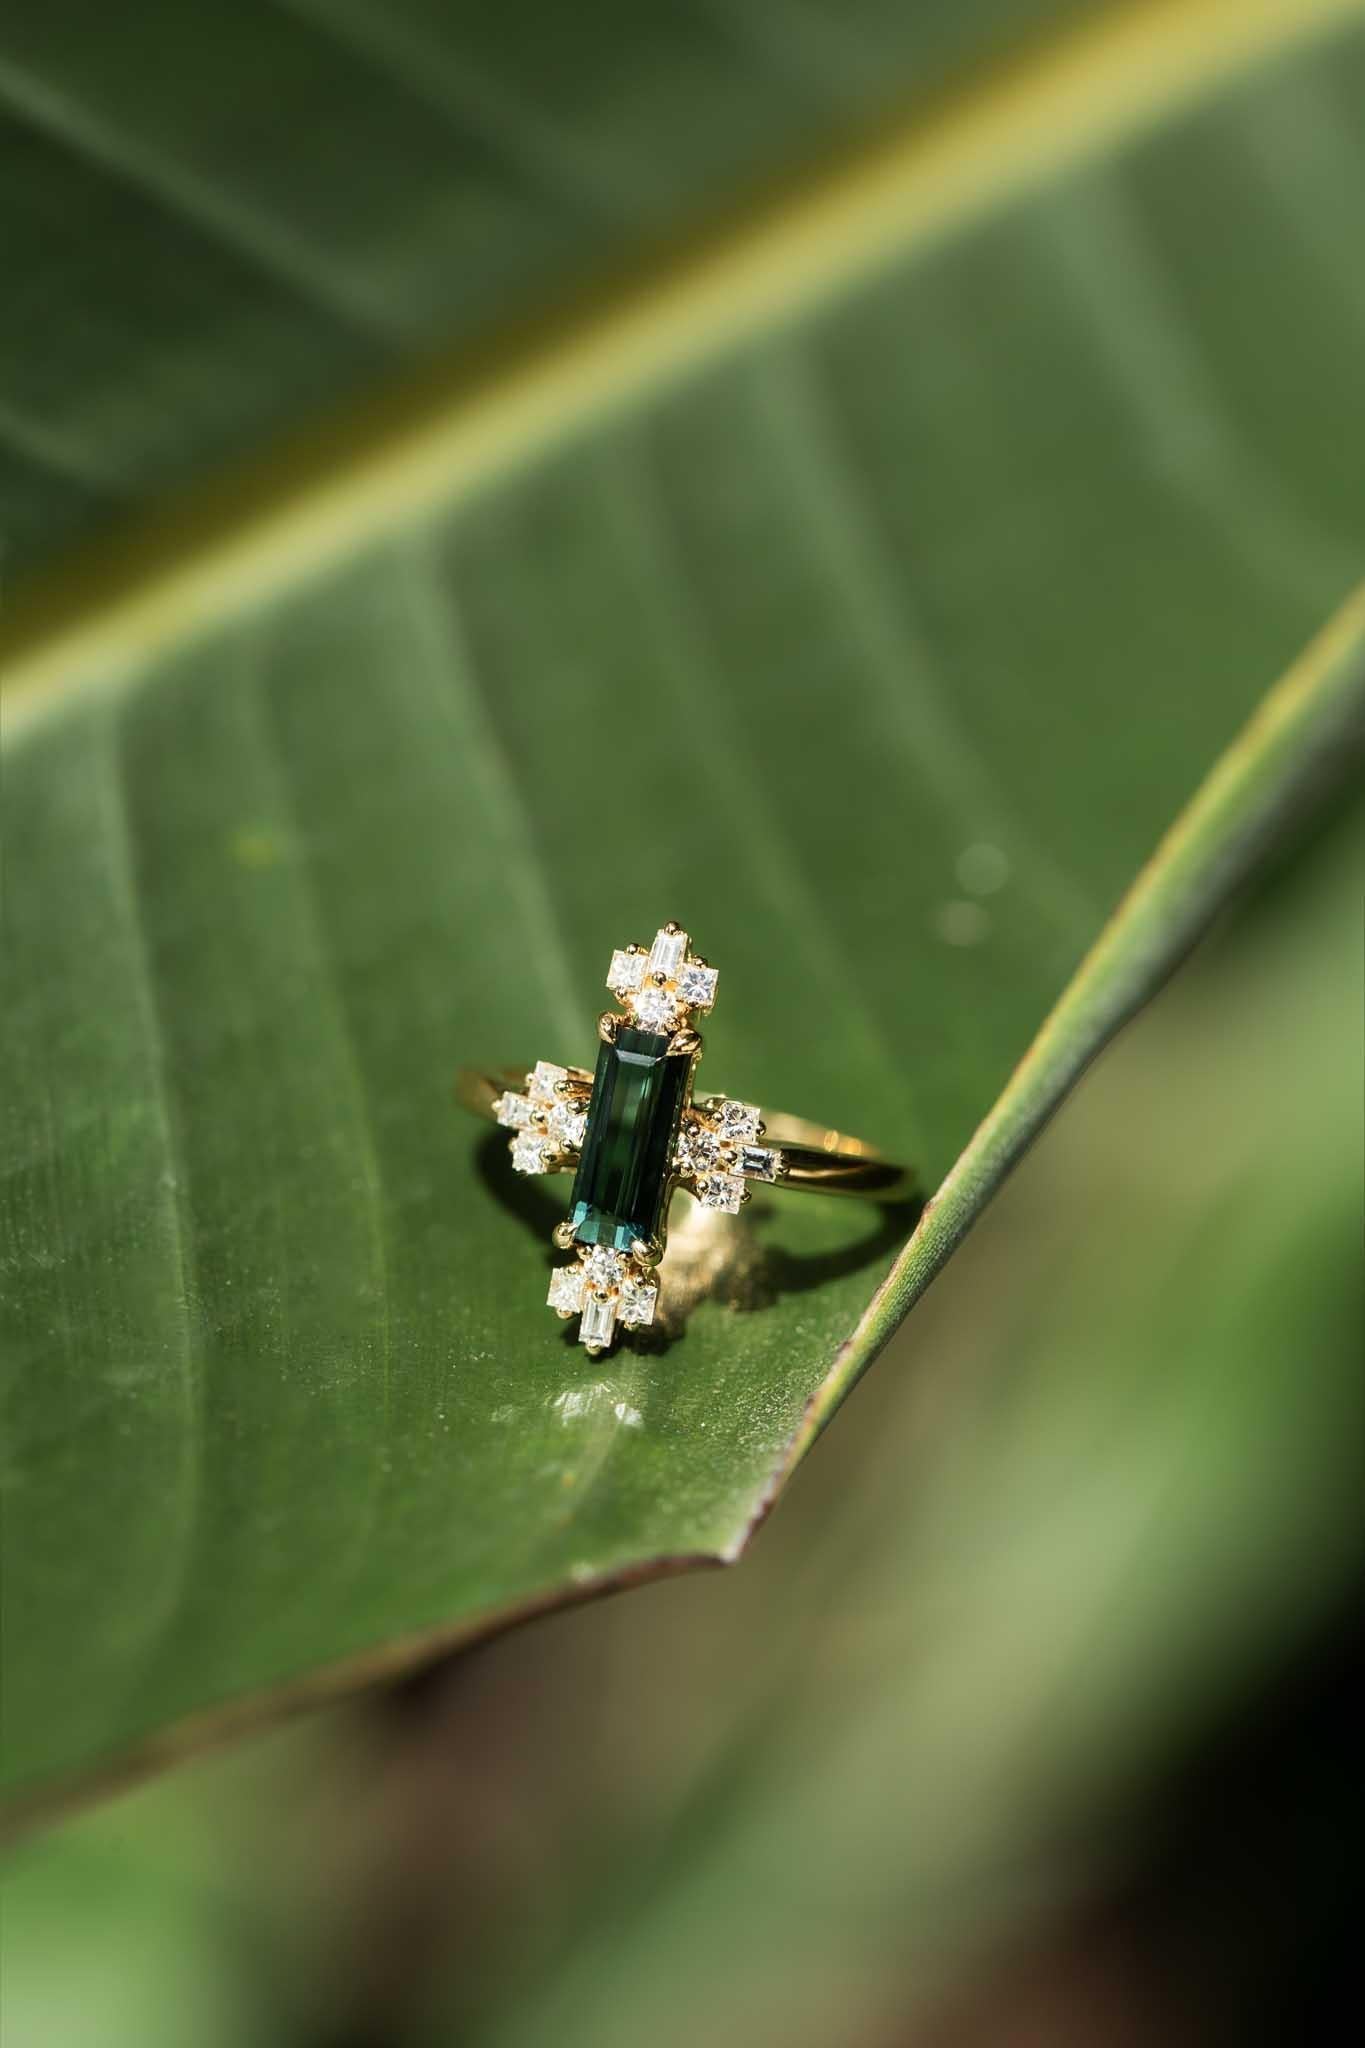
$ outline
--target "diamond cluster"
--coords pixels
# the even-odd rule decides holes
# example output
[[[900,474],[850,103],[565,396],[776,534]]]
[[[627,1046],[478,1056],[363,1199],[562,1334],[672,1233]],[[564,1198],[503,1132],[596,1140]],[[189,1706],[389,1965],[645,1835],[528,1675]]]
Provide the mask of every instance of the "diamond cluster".
[[[631,1023],[646,1031],[668,1035],[683,1025],[691,1011],[708,1012],[714,1004],[718,973],[701,958],[690,956],[688,934],[673,923],[659,930],[649,950],[635,945],[613,952],[606,981],[609,989],[621,1002]]]
[[[552,1272],[547,1304],[564,1319],[580,1315],[579,1341],[594,1351],[611,1345],[618,1320],[624,1327],[639,1328],[653,1322],[658,1298],[658,1287],[630,1256],[605,1246],[579,1246],[577,1260]]]
[[[556,1171],[572,1162],[582,1144],[585,1131],[590,1083],[588,1075],[541,1060],[527,1077],[524,1093],[506,1092],[494,1104],[498,1123],[513,1132],[510,1149],[514,1170],[530,1175]]]
[[[703,1207],[737,1213],[748,1195],[746,1180],[775,1182],[784,1168],[781,1151],[756,1142],[762,1135],[761,1113],[755,1106],[725,1098],[712,1098],[687,1110],[679,1135],[677,1161],[685,1186],[689,1186]]]

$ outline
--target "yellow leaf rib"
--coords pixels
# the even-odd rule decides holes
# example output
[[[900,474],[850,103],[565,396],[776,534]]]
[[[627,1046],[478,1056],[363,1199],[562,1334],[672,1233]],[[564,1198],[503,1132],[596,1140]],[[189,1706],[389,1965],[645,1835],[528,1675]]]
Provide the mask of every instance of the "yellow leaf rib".
[[[434,365],[400,394],[371,398],[329,427],[252,470],[193,493],[176,512],[73,563],[14,604],[0,634],[7,732],[13,737],[70,689],[115,680],[229,614],[264,604],[389,532],[474,491],[590,421],[632,404],[657,385],[849,288],[863,275],[932,245],[963,225],[1226,86],[1242,75],[1365,14],[1365,0],[1129,0],[969,85],[617,288],[609,297],[499,347]]]

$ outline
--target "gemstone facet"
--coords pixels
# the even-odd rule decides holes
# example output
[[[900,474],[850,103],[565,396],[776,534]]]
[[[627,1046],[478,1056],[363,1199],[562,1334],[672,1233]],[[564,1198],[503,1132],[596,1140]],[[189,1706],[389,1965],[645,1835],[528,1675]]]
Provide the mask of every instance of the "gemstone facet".
[[[676,998],[667,990],[649,986],[638,991],[634,997],[632,1006],[634,1015],[639,1024],[649,1030],[670,1034],[678,1022],[679,1008]]]
[[[552,1273],[547,1301],[549,1306],[565,1314],[578,1314],[582,1308],[584,1288],[584,1273],[582,1265],[576,1262],[558,1268]]]
[[[637,1239],[658,1236],[676,1134],[691,1067],[689,1055],[668,1053],[669,1037],[628,1027],[600,1046],[580,1160],[573,1190],[571,1220],[578,1241],[626,1251]]]
[[[602,1298],[590,1292],[584,1297],[579,1335],[579,1340],[585,1345],[593,1347],[608,1347],[612,1341],[616,1316],[616,1304],[613,1298]]]
[[[726,1098],[716,1108],[717,1120],[723,1137],[729,1140],[739,1140],[757,1137],[760,1120],[760,1112],[756,1107]]]
[[[689,936],[681,930],[660,929],[656,935],[648,957],[648,971],[649,975],[662,974],[670,981],[676,976],[686,956]]]
[[[615,993],[623,995],[639,987],[647,965],[648,956],[642,951],[616,950],[612,955],[606,986]]]
[[[520,1132],[511,1145],[512,1165],[517,1172],[530,1175],[544,1173],[548,1168],[550,1154],[554,1148],[547,1139],[528,1132]]]
[[[677,976],[677,992],[683,1002],[690,1007],[709,1010],[714,1002],[718,973],[716,969],[689,963],[681,968]]]
[[[652,1323],[657,1305],[658,1284],[637,1279],[627,1279],[620,1289],[619,1308],[620,1319],[626,1327],[640,1327]]]
[[[560,1145],[570,1148],[581,1147],[586,1123],[586,1109],[570,1101],[560,1100],[548,1111],[546,1122],[548,1130]]]

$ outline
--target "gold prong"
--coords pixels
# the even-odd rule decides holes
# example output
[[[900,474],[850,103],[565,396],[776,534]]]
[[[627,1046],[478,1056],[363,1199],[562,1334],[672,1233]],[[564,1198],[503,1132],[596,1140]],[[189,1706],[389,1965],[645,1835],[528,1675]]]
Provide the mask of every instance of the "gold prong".
[[[740,1198],[741,1206],[747,1205],[752,1199],[752,1190],[747,1184],[743,1189]]]
[[[598,1034],[600,1039],[608,1043],[615,1042],[622,1020],[616,1013],[608,1011],[601,1014],[598,1020]]]
[[[682,1027],[672,1035],[669,1045],[669,1054],[693,1057],[700,1057],[703,1042],[700,1035],[689,1027]]]
[[[594,1298],[600,1301],[606,1301],[610,1299],[610,1289],[606,1288],[594,1288],[592,1291]]]
[[[556,1224],[552,1232],[552,1242],[557,1249],[566,1250],[571,1249],[575,1241],[573,1221],[566,1217]]]
[[[571,1320],[574,1312],[572,1310],[560,1308],[554,1311],[559,1319],[566,1322]]]
[[[663,928],[668,935],[677,935],[683,928],[675,921],[670,920]]]
[[[666,974],[660,971],[652,974],[650,978],[653,985],[661,989],[666,987],[668,978]]]
[[[630,1249],[630,1257],[644,1268],[649,1269],[657,1266],[663,1258],[664,1247],[658,1238],[642,1238],[634,1239]]]
[[[584,1347],[588,1356],[595,1359],[603,1354],[605,1347],[599,1344],[588,1344]]]

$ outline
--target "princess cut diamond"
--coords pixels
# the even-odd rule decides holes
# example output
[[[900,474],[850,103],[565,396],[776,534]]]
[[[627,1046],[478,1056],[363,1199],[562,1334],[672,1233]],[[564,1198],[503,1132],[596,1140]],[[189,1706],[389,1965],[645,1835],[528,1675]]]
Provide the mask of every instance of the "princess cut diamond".
[[[531,1077],[529,1091],[532,1102],[542,1107],[555,1102],[557,1085],[567,1079],[567,1072],[564,1067],[544,1061],[538,1061]]]
[[[688,962],[681,968],[677,977],[677,991],[682,1001],[690,1007],[709,1010],[714,1002],[718,970]]]
[[[549,1132],[564,1147],[581,1148],[586,1126],[586,1110],[570,1101],[559,1099],[548,1113],[546,1121]]]
[[[514,1140],[511,1147],[512,1165],[517,1172],[529,1175],[539,1174],[547,1171],[549,1159],[554,1149],[549,1140],[523,1130]]]
[[[757,1107],[736,1101],[724,1100],[717,1106],[716,1115],[723,1136],[728,1140],[737,1141],[757,1137],[761,1114]]]
[[[606,985],[616,994],[623,995],[639,987],[645,971],[648,957],[643,951],[615,950],[612,954]]]
[[[737,1214],[744,1198],[744,1183],[742,1177],[725,1174],[711,1174],[701,1186],[700,1197],[703,1207]]]
[[[575,1262],[556,1269],[552,1272],[547,1300],[549,1306],[563,1313],[576,1314],[581,1311],[583,1301],[584,1273],[581,1263]]]
[[[506,1128],[523,1129],[530,1123],[533,1113],[533,1106],[527,1097],[509,1091],[500,1096],[494,1106],[498,1123]]]
[[[626,1280],[620,1291],[619,1312],[622,1323],[628,1327],[641,1327],[653,1322],[658,1297],[658,1286],[654,1283],[632,1278]]]

